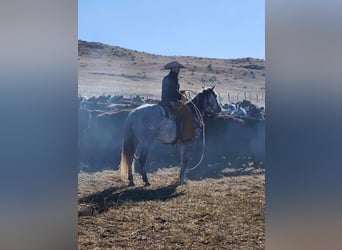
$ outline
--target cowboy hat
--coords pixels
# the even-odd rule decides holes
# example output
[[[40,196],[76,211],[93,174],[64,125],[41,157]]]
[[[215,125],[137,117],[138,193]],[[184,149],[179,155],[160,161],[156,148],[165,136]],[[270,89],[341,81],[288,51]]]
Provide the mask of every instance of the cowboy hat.
[[[178,67],[179,68],[185,68],[184,66],[177,61],[173,61],[169,63],[164,66],[164,69],[169,69]]]

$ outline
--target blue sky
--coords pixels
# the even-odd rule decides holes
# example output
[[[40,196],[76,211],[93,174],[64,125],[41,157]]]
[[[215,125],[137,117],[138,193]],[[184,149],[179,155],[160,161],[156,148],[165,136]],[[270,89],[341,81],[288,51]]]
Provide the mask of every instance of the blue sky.
[[[160,55],[192,56],[229,59],[235,58],[250,57],[265,59],[265,0],[173,0],[169,1],[161,0],[79,0],[78,5],[78,39],[89,41],[100,42],[112,45]]]

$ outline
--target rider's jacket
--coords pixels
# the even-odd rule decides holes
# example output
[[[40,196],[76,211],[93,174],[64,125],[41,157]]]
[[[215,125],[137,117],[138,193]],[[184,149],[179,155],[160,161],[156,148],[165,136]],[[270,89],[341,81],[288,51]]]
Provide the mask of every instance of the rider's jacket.
[[[181,100],[181,96],[179,92],[178,93],[180,86],[178,80],[178,75],[174,72],[170,71],[170,72],[168,75],[163,78],[162,85],[162,91],[161,102],[163,103],[167,103],[174,102],[180,100]]]

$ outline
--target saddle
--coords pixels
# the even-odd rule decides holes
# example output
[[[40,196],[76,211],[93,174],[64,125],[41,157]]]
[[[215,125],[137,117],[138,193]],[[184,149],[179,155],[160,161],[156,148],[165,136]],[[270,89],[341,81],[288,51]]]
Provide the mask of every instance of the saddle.
[[[172,105],[167,104],[159,103],[159,105],[161,108],[164,117],[175,121],[176,122],[177,138],[175,142],[179,140],[183,142],[186,141],[194,140],[196,138],[195,133],[196,126],[195,123],[194,119],[190,110],[187,106],[179,102],[180,103],[176,103],[175,107],[170,106]]]

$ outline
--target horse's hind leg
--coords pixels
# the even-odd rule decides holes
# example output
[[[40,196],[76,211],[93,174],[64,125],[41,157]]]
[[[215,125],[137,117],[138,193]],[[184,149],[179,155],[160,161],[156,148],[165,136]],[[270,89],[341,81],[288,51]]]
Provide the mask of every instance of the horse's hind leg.
[[[146,170],[146,166],[145,166],[148,154],[148,146],[142,146],[141,149],[139,157],[139,163],[141,168],[141,172],[142,178],[145,184],[145,186],[149,186],[151,185],[148,180]]]
[[[133,174],[131,173],[130,172],[128,177],[129,183],[128,187],[129,185],[129,187],[134,186],[135,186],[133,179]]]
[[[128,172],[128,179],[129,183],[128,186],[130,187],[135,186],[133,178],[133,169],[129,169]]]

